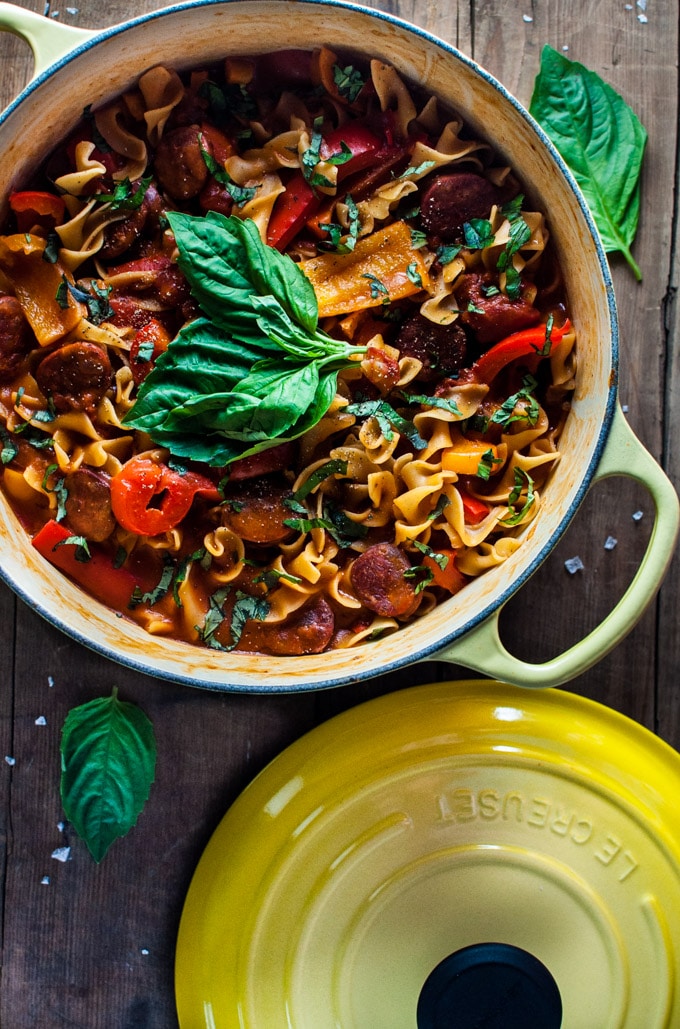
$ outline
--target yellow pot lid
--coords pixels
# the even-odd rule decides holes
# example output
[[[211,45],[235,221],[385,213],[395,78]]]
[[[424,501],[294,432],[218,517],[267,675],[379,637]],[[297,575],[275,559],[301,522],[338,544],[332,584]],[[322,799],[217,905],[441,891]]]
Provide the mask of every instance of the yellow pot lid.
[[[436,1022],[432,999],[423,988],[434,969],[450,955],[459,963],[481,952],[493,971],[481,994],[492,997],[502,951],[529,982],[532,961],[545,977],[541,1005],[556,988],[565,1029],[658,1029],[680,1025],[680,756],[643,727],[598,704],[559,690],[533,692],[485,680],[416,687],[370,701],[323,724],[284,751],[251,783],[226,814],[202,855],[188,894],[179,931],[176,962],[176,996],[181,1029],[436,1029],[440,1026],[509,1026],[510,996],[522,997],[520,983],[506,987],[506,1021],[494,1021],[491,1008],[468,1020]],[[554,1025],[547,1016],[542,1026],[533,1017],[516,1024],[537,1029]]]

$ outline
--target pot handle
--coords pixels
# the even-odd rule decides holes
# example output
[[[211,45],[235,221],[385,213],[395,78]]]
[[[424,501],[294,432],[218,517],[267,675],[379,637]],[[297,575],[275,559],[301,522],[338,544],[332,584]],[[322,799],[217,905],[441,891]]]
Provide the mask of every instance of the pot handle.
[[[31,48],[34,58],[33,79],[41,74],[44,70],[81,44],[98,34],[94,31],[64,24],[17,5],[0,1],[0,31],[8,31],[22,38]]]
[[[655,520],[648,546],[636,575],[619,602],[599,625],[573,647],[545,663],[535,664],[522,661],[508,652],[500,640],[498,623],[502,607],[454,643],[435,655],[435,659],[460,664],[503,681],[530,687],[559,686],[588,670],[617,645],[638,621],[659,587],[672,557],[680,521],[680,505],[675,489],[663,470],[635,436],[617,403],[609,436],[593,479],[593,483],[614,475],[623,475],[638,481],[648,489],[655,506]]]

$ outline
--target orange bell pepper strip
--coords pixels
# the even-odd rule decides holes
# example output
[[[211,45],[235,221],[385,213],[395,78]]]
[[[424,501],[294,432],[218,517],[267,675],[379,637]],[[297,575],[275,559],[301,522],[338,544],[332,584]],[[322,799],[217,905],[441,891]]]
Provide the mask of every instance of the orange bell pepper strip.
[[[429,274],[420,250],[413,248],[411,230],[405,222],[398,221],[359,240],[351,253],[340,255],[329,253],[303,261],[298,266],[308,278],[316,293],[319,309],[319,317],[338,315],[381,305],[419,292],[429,284]]]
[[[489,384],[508,363],[522,357],[532,356],[541,358],[550,356],[553,349],[571,329],[571,323],[567,319],[562,326],[552,326],[548,335],[546,324],[541,324],[532,328],[521,330],[505,338],[493,346],[476,361],[472,368],[475,381]]]
[[[32,539],[33,546],[47,561],[70,577],[73,581],[99,600],[116,610],[125,611],[129,606],[136,588],[145,588],[127,568],[114,566],[111,553],[90,543],[90,558],[82,561],[76,557],[77,545],[65,542],[74,535],[62,524],[50,519]]]
[[[58,261],[53,263],[43,259],[46,241],[39,236],[16,234],[0,237],[0,269],[11,283],[18,301],[40,345],[47,346],[57,341],[77,326],[85,313],[85,307],[73,298],[70,292],[62,289],[65,271]],[[56,299],[63,294],[63,305]]]
[[[480,463],[485,464],[489,470],[493,472],[493,465],[498,459],[498,452],[496,446],[492,445],[485,441],[461,438],[455,445],[444,450],[442,454],[442,470],[454,472],[460,475],[477,475]],[[485,461],[485,455],[489,456]]]

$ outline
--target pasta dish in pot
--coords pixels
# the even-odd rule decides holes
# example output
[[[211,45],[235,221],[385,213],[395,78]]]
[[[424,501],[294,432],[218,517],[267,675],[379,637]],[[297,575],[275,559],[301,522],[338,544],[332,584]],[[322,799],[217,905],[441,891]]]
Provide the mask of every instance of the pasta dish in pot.
[[[522,530],[539,514],[574,389],[575,339],[559,266],[544,217],[524,195],[520,178],[461,118],[378,59],[368,61],[324,47],[235,58],[185,73],[161,65],[143,72],[134,88],[97,110],[85,109],[79,126],[11,196],[0,242],[0,425],[3,490],[40,554],[90,594],[153,633],[221,650],[293,655],[354,646],[420,617],[455,594],[464,605],[466,582],[508,559],[522,543]]]

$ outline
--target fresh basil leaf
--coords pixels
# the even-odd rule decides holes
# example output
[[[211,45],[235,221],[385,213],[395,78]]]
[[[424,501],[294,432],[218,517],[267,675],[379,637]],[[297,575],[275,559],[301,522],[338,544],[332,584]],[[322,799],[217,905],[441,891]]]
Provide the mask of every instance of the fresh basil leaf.
[[[155,776],[156,748],[152,724],[142,710],[132,703],[119,701],[115,688],[111,697],[96,699],[71,710],[64,723],[61,741],[61,796],[64,812],[78,834],[85,842],[94,860],[100,862],[115,839],[124,836],[134,825],[148,797]]]
[[[637,280],[641,281],[641,272],[631,253],[631,247],[637,231],[640,206],[640,173],[648,134],[634,112],[616,91],[592,71],[545,45],[542,52],[540,72],[536,78],[529,111],[551,139],[578,182],[598,228],[605,250],[622,253]]]
[[[351,65],[344,67],[334,63],[332,71],[334,83],[339,93],[352,103],[356,100],[365,83],[365,79],[359,71]]]
[[[478,218],[473,218],[463,226],[465,245],[468,249],[475,250],[485,249],[493,244],[495,238],[495,234],[489,220]]]
[[[223,606],[232,588],[227,584],[214,592],[209,599],[209,607],[202,627],[194,626],[200,640],[211,649],[223,650],[227,649],[214,635],[223,622],[225,617]]]
[[[0,426],[0,439],[2,442],[2,448],[0,452],[0,462],[4,465],[10,464],[18,454],[19,448],[15,440],[13,440],[7,431],[4,426]]]
[[[55,550],[60,547],[66,545],[71,545],[75,547],[74,556],[78,562],[85,563],[91,559],[91,554],[88,541],[83,535],[71,535],[64,539],[57,542],[52,549]]]

